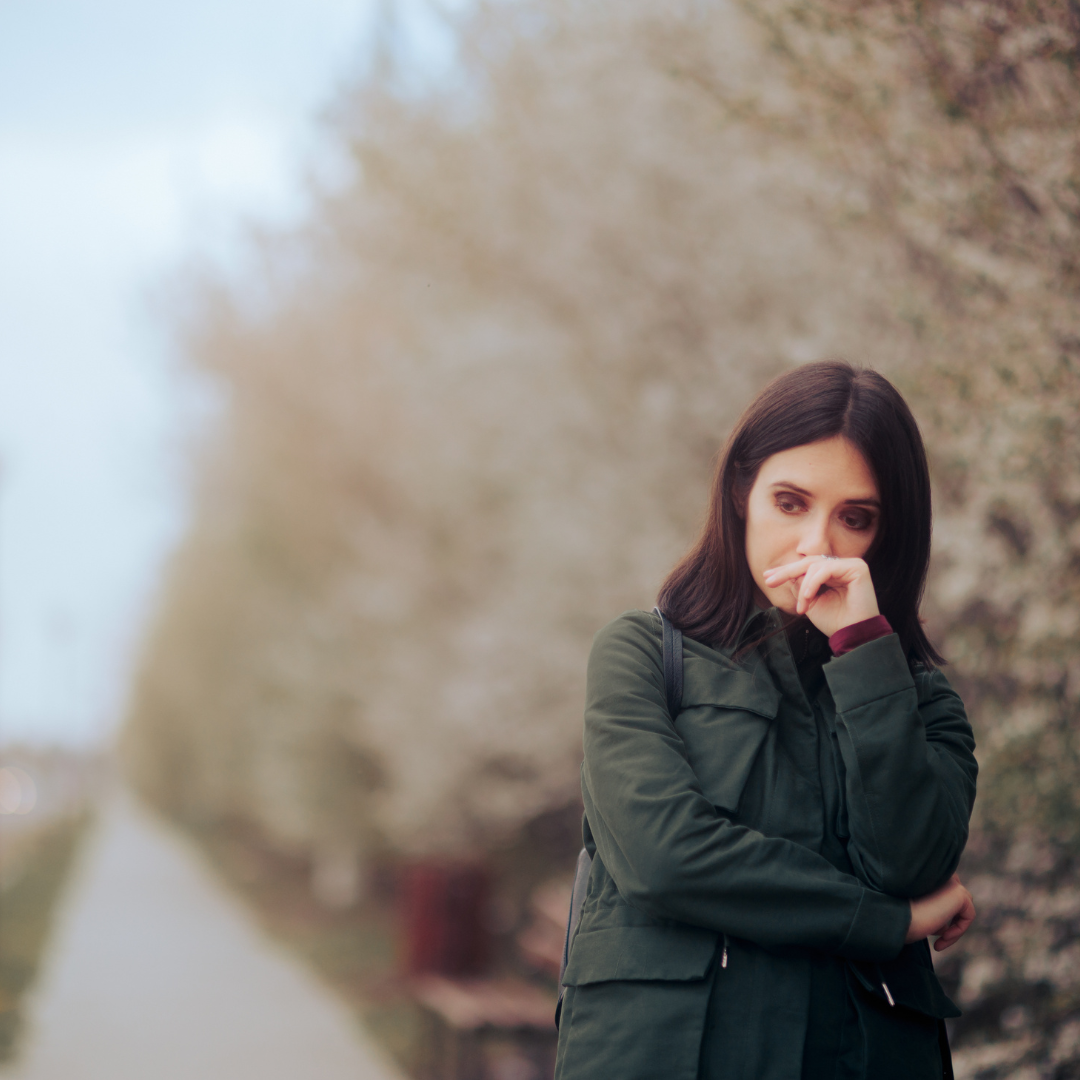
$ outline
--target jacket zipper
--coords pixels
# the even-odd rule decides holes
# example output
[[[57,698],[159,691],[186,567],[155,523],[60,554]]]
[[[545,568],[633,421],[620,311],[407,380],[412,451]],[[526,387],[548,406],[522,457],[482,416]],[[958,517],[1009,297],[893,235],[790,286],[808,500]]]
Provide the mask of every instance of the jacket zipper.
[[[722,969],[726,969],[728,965],[728,938],[726,932],[724,935],[724,942],[722,951],[721,966]]]
[[[895,1002],[892,996],[886,983],[882,979],[881,985],[887,1000],[890,1006],[895,1006]]]

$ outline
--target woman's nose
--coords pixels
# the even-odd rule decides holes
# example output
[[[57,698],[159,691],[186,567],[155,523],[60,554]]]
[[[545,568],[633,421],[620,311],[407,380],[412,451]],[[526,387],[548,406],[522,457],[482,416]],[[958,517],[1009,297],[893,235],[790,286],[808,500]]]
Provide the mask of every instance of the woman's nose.
[[[806,527],[803,532],[798,545],[798,552],[800,556],[805,557],[834,554],[828,527],[828,519],[820,519],[815,515],[811,515],[806,522]]]

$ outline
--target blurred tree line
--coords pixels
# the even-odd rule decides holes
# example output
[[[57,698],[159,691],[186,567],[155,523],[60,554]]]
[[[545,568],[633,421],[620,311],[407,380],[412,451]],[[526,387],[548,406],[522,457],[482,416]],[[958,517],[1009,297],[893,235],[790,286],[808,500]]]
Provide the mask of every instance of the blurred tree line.
[[[659,582],[697,530],[714,455],[743,404],[776,371],[829,354],[881,369],[908,394],[931,448],[936,498],[935,563],[925,614],[973,716],[983,773],[967,872],[982,908],[980,929],[945,967],[965,1008],[960,1075],[1080,1077],[1080,814],[1080,312],[1080,7],[1075,0],[513,0],[446,17],[459,49],[453,74],[424,89],[384,56],[337,98],[331,128],[353,165],[351,182],[319,195],[303,228],[259,240],[261,274],[242,288],[204,280],[182,330],[186,360],[222,388],[226,407],[198,454],[193,527],[174,560],[144,651],[124,740],[132,775],[149,798],[180,818],[252,821],[274,844],[311,855],[331,897],[371,850],[463,854],[497,845],[540,812],[575,801],[584,667],[593,631],[627,607],[651,607]]]

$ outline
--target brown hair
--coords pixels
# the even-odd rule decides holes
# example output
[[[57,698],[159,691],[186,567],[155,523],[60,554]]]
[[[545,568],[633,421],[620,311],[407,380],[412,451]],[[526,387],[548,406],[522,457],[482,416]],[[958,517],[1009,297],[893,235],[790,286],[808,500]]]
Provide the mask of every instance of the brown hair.
[[[881,500],[881,516],[876,538],[866,556],[881,610],[897,633],[910,662],[919,661],[929,667],[945,662],[925,636],[918,614],[929,564],[932,514],[929,472],[924,447],[915,419],[899,392],[882,375],[838,361],[823,361],[802,366],[771,381],[742,414],[717,464],[707,519],[698,541],[670,574],[659,593],[658,606],[688,636],[716,647],[732,647],[753,607],[753,584],[745,552],[744,506],[763,461],[780,451],[840,435],[848,439],[862,454],[876,478]]]

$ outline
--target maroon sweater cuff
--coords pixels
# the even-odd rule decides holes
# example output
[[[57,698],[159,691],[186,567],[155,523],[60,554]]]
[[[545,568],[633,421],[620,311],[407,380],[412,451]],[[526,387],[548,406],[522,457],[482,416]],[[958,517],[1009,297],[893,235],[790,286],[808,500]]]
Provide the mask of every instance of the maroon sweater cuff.
[[[828,638],[828,643],[834,657],[838,657],[864,644],[893,633],[892,627],[884,616],[878,615],[842,628]]]

